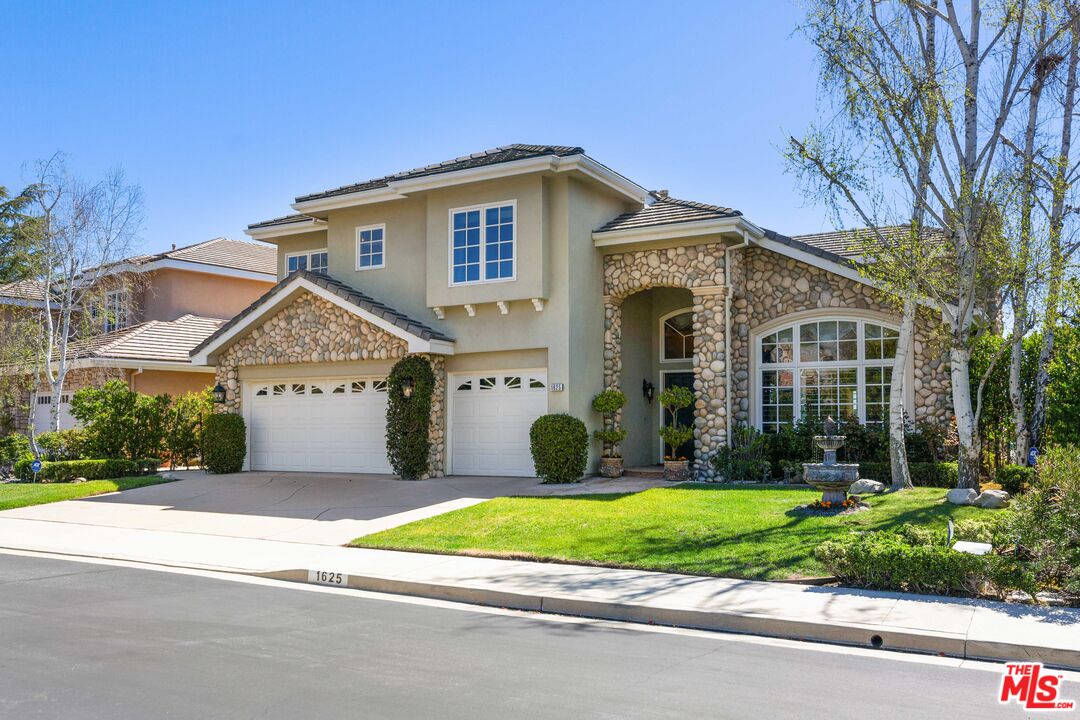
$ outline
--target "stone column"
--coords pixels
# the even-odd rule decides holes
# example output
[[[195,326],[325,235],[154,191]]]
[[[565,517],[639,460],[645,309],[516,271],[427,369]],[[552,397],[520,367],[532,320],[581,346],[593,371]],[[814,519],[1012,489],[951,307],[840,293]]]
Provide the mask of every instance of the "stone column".
[[[621,334],[622,311],[620,298],[604,296],[604,319],[605,323],[604,340],[604,389],[619,387],[621,380],[621,351],[622,347]]]
[[[421,479],[439,478],[445,476],[446,438],[446,415],[447,377],[445,365],[445,357],[441,355],[431,354],[425,356],[431,364],[435,379],[431,400],[431,414],[429,430],[429,464],[428,471]]]
[[[696,395],[694,433],[696,452],[694,471],[698,481],[712,481],[715,476],[711,460],[727,443],[728,423],[726,401],[726,380],[728,371],[727,342],[725,335],[725,288],[721,286],[692,288],[694,299],[694,387]]]

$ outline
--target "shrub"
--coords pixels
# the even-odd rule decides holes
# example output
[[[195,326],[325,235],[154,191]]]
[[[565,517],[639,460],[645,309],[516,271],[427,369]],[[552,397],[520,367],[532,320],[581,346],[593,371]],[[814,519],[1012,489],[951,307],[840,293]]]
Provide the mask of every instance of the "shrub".
[[[408,480],[416,479],[426,474],[429,466],[430,443],[429,434],[431,410],[431,399],[435,384],[435,375],[427,358],[416,355],[411,355],[403,358],[394,365],[388,377],[387,442],[388,459],[394,471],[400,478]],[[403,386],[409,382],[413,385],[411,397],[405,398]]]
[[[530,447],[536,473],[546,483],[567,483],[579,481],[585,471],[588,455],[588,432],[582,421],[568,414],[550,414],[539,417],[530,428]]]
[[[212,414],[213,406],[210,389],[202,391],[184,394],[175,398],[168,412],[165,446],[171,468],[192,465],[192,460],[201,456],[203,426],[207,417]]]
[[[713,467],[727,482],[744,481],[761,482],[766,475],[771,475],[770,462],[764,458],[765,445],[764,436],[753,428],[743,425],[736,425],[732,429],[730,446],[724,447],[712,458]]]
[[[108,381],[102,388],[84,388],[74,393],[71,403],[71,414],[79,420],[85,430],[86,450],[92,457],[105,458],[125,457],[134,458],[160,454],[164,447],[170,399],[168,395],[149,396],[133,392],[121,380]]]
[[[604,416],[604,428],[594,432],[594,437],[604,445],[604,457],[611,458],[620,458],[618,444],[625,439],[627,433],[625,429],[619,427],[616,419],[618,411],[627,403],[626,395],[619,390],[613,388],[603,391],[594,397],[592,403],[593,410],[600,413]]]
[[[659,434],[670,452],[665,455],[665,459],[676,460],[686,458],[676,457],[678,448],[693,438],[693,429],[678,423],[678,411],[692,405],[694,401],[693,393],[689,389],[679,386],[672,386],[662,391],[659,397],[660,404],[669,413],[670,423],[660,428]]]
[[[923,463],[909,462],[909,470],[913,486],[921,487],[930,487],[951,488],[956,487],[958,480],[958,468],[956,462],[927,462]],[[887,485],[892,482],[891,465],[887,462],[860,463],[859,475],[863,477],[877,480]]]
[[[1008,464],[999,467],[996,473],[995,480],[1004,490],[1015,496],[1023,492],[1026,487],[1032,485],[1035,479],[1035,468],[1014,464]]]
[[[17,461],[28,455],[32,454],[32,452],[29,440],[26,436],[20,433],[12,433],[0,439],[0,464],[8,465],[12,465]]]
[[[246,455],[246,426],[242,416],[235,414],[221,413],[223,414],[212,414],[205,419],[203,443],[203,466],[209,473],[222,474],[239,472],[242,468]]]
[[[896,533],[878,532],[854,533],[839,539],[826,541],[815,549],[815,555],[837,576],[846,583],[861,587],[931,594],[975,596],[991,593],[1002,596],[1014,588],[1033,594],[1036,588],[1033,576],[1027,567],[1013,558],[992,555],[980,556],[953,551],[943,543],[939,533],[908,525]]]
[[[35,440],[43,460],[54,461],[75,460],[87,458],[87,443],[85,431],[78,428],[73,429],[45,432],[36,435]]]
[[[95,480],[151,474],[155,472],[162,462],[159,458],[145,458],[136,460],[120,459],[90,459],[44,462],[36,480],[43,482],[71,482],[78,478],[89,480]],[[28,481],[35,479],[30,467],[33,458],[24,458],[15,464],[15,473],[21,480]]]

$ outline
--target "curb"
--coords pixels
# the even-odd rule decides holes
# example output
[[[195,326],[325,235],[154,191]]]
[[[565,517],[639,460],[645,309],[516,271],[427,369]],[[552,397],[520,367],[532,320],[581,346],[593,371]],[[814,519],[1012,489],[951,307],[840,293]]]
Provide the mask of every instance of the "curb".
[[[272,579],[480,605],[577,617],[741,634],[961,658],[1004,662],[1022,659],[1068,670],[1080,670],[1080,653],[1058,648],[969,639],[958,633],[911,630],[899,627],[853,624],[829,624],[789,618],[722,611],[703,611],[591,600],[565,596],[546,596],[493,590],[486,588],[431,583],[368,575],[339,575],[340,582],[318,581],[314,570],[292,569],[252,574]]]

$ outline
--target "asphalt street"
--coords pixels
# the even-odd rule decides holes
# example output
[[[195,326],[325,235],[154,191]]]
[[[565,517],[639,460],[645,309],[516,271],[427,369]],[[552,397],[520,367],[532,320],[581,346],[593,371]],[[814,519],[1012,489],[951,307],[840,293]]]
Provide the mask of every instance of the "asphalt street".
[[[4,554],[0,556],[0,717],[81,719],[224,718],[706,718],[951,719],[1025,716],[1018,707],[998,705],[999,673],[981,668],[870,651],[849,652],[830,647],[691,632],[658,631],[628,625],[509,613],[350,592],[326,592],[288,584],[239,582],[207,576]],[[1061,695],[1080,700],[1080,685],[1069,681]]]

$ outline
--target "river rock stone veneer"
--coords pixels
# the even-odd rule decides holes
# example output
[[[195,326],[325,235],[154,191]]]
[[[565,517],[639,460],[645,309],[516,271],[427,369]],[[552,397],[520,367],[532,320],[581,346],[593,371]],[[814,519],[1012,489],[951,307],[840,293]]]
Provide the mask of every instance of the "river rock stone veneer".
[[[693,293],[694,330],[697,336],[694,351],[695,394],[694,417],[695,459],[693,471],[698,480],[711,480],[714,476],[711,460],[727,442],[726,381],[727,369],[725,336],[725,247],[719,243],[610,254],[604,257],[605,332],[604,337],[604,387],[621,387],[622,301],[632,294],[658,287],[686,288]]]

